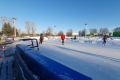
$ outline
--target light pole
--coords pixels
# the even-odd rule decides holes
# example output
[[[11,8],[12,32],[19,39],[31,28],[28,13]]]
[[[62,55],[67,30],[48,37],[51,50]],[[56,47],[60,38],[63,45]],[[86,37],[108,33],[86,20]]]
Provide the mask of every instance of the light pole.
[[[14,17],[12,18],[13,22],[14,32],[14,37],[16,37],[16,29],[15,24],[16,18]]]
[[[87,25],[89,24],[85,23],[84,26],[85,24],[85,36],[86,38],[87,30]]]

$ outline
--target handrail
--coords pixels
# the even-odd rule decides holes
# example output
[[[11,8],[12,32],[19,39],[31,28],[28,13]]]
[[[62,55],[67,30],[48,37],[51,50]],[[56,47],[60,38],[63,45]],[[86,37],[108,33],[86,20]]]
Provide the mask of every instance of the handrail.
[[[31,44],[26,46],[31,46],[31,48],[33,48],[37,47],[38,51],[39,49],[39,47],[38,40],[34,38],[33,39],[29,38],[25,39],[20,39],[20,41],[31,41]],[[36,45],[34,45],[34,40],[36,43]]]

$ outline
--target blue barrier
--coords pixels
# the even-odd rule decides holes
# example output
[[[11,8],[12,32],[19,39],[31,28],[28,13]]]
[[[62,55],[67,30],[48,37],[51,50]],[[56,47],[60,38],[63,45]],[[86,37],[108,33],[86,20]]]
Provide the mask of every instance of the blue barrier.
[[[40,80],[92,80],[91,78],[84,75],[65,66],[59,63],[44,56],[39,53],[41,52],[35,51],[34,51],[30,48],[24,45],[17,45],[16,48],[17,53],[19,53],[26,64],[33,74],[37,75],[38,76]]]

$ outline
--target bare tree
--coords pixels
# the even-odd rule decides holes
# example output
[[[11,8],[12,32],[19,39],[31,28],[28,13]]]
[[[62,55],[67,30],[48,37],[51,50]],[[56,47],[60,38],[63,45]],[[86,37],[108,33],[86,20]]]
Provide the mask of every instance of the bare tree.
[[[31,27],[32,36],[33,35],[35,35],[35,32],[36,28],[34,22]]]
[[[48,27],[46,31],[46,36],[52,36],[53,34],[53,29],[50,27]]]
[[[26,21],[25,24],[26,31],[29,36],[30,33],[30,26],[29,21]]]
[[[26,21],[25,24],[26,31],[28,35],[32,34],[33,36],[35,33],[36,27],[34,23],[30,21]]]
[[[21,34],[21,29],[18,29],[17,32],[18,32],[18,36],[22,35]]]
[[[81,30],[78,32],[79,36],[82,36],[82,31]]]
[[[57,35],[59,36],[64,33],[62,32],[64,31],[59,31]]]
[[[81,30],[79,32],[79,36],[85,36],[86,34],[86,29]]]
[[[93,28],[94,29],[90,29],[90,35],[95,35],[97,33],[97,29]]]
[[[85,36],[86,34],[86,29],[81,30],[79,32],[79,36]]]
[[[120,27],[117,27],[112,31],[116,32],[120,32]]]
[[[102,35],[100,36],[108,34],[109,32],[108,28],[100,28],[99,35]]]
[[[66,36],[72,36],[73,31],[74,30],[70,29],[66,32]]]

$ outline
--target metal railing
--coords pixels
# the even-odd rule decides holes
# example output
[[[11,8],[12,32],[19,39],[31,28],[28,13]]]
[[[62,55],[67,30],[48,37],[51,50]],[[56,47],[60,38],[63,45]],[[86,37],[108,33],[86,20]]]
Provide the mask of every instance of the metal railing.
[[[31,44],[30,44],[26,46],[30,46],[30,48],[37,48],[39,51],[39,44],[37,39],[34,39],[29,38],[25,39],[21,39],[21,41],[31,41]],[[36,45],[34,43],[35,41]]]

